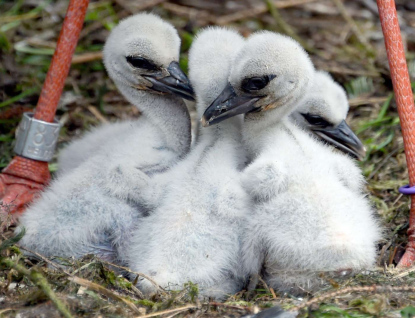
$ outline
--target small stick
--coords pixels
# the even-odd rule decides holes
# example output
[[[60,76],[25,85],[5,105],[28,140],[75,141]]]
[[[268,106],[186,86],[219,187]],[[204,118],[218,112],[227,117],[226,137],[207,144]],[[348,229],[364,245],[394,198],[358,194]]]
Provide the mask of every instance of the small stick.
[[[50,260],[44,256],[40,254],[29,249],[23,247],[17,244],[14,245],[18,247],[18,248],[28,252],[36,256],[42,260],[70,277],[74,277],[77,278],[79,277],[75,276],[75,271],[74,273],[70,273],[67,271],[66,271],[60,266],[54,262]],[[144,297],[142,293],[134,286],[131,288],[134,292],[139,298],[144,299]]]
[[[19,15],[5,16],[0,17],[0,24],[10,23],[10,22],[27,20],[36,18],[39,16],[40,12],[31,12],[23,14]]]
[[[389,259],[389,264],[387,265],[391,265],[393,261],[397,251],[398,247],[399,246],[395,246],[395,247],[392,253],[390,254]]]
[[[404,147],[402,146],[396,148],[392,151],[384,158],[378,163],[375,164],[378,165],[371,173],[366,179],[367,180],[371,180],[381,168],[385,165],[388,160],[398,152],[404,150]],[[395,202],[391,205],[393,206],[397,203]]]
[[[2,310],[0,310],[0,315],[1,315],[6,312],[11,311],[17,310],[13,308],[6,308]]]
[[[79,277],[73,276],[75,277],[68,277],[68,280],[92,290],[104,295],[117,301],[123,302],[125,304],[132,310],[137,314],[141,314],[141,312],[133,303],[126,299],[120,296],[100,285]]]
[[[271,294],[273,293],[271,292],[269,287],[265,281],[263,280],[261,276],[258,276],[259,281],[261,281],[261,282],[265,287],[267,289],[268,293],[272,293]]]
[[[359,41],[365,48],[368,52],[374,52],[373,48],[364,35],[363,35],[358,26],[349,13],[343,3],[342,0],[333,0],[343,18],[350,26],[352,31],[355,35]]]
[[[359,0],[359,2],[363,5],[376,16],[378,17],[379,15],[378,9],[376,3],[374,1],[370,0]]]
[[[102,60],[102,52],[86,52],[88,53],[77,54],[73,56],[71,63],[74,64],[78,64],[85,63],[93,61]]]
[[[42,40],[38,38],[33,37],[26,40],[26,43],[32,46],[44,47],[49,48],[55,49],[56,47],[56,42],[52,41],[48,41]]]
[[[404,277],[408,275],[413,272],[415,272],[415,267],[413,267],[409,268],[409,269],[402,272],[398,274],[393,276],[392,279],[396,279]]]
[[[136,286],[135,287],[133,283],[131,286],[132,291],[141,299],[145,299],[144,295]],[[127,278],[126,280],[128,281]]]
[[[35,284],[39,288],[43,291],[54,304],[60,313],[66,318],[71,318],[73,317],[69,311],[61,300],[59,300],[57,296],[52,289],[47,280],[44,276],[37,272],[33,270],[29,270],[25,267],[19,264],[14,262],[8,258],[3,258],[0,262],[1,263],[9,267],[14,269],[25,276]]]
[[[349,100],[349,106],[352,107],[356,107],[362,105],[374,104],[378,103],[382,103],[386,101],[389,97],[387,96],[383,97],[375,97],[369,98],[359,97],[353,98]]]
[[[271,288],[269,289],[274,299],[278,299],[277,298],[276,294],[273,288]]]
[[[115,2],[119,5],[125,10],[129,12],[131,14],[135,14],[140,11],[153,7],[166,1],[168,0],[144,0],[138,1],[137,0],[138,4],[136,4],[133,2],[128,1],[124,0],[115,0]]]
[[[343,67],[333,66],[319,65],[319,68],[325,71],[332,73],[342,74],[349,75],[363,76],[372,77],[376,77],[380,76],[380,73],[375,71],[360,70],[356,70],[350,69]]]
[[[175,313],[174,313],[166,317],[167,318],[172,318],[180,314],[182,312],[177,312]]]
[[[167,2],[163,4],[163,8],[175,14],[176,15],[186,17],[187,19],[194,20],[197,24],[199,26],[204,26],[208,24],[215,19],[210,13],[204,10],[199,10],[194,8],[190,8],[186,6],[179,5],[174,3]]]
[[[189,305],[182,307],[168,310],[157,312],[141,316],[137,317],[140,318],[146,318],[160,316],[165,314],[176,313],[182,312],[190,309],[197,308],[197,306],[195,305]]]
[[[270,0],[266,0],[266,3],[269,11],[277,25],[277,26],[282,32],[291,37],[301,44],[308,52],[315,52],[314,48],[310,47],[306,42],[301,39],[291,26],[283,19],[279,11],[274,2]]]
[[[374,285],[370,286],[348,287],[336,291],[327,293],[313,299],[291,309],[289,311],[298,311],[302,309],[310,306],[314,304],[323,302],[328,299],[334,298],[342,295],[350,293],[371,292],[387,293],[388,292],[415,292],[415,286],[403,285],[405,286],[387,286]]]
[[[213,306],[222,307],[233,309],[239,310],[250,311],[251,313],[251,309],[248,307],[239,306],[226,304],[225,303],[213,302],[209,302],[209,305]]]
[[[96,107],[92,105],[88,105],[87,107],[90,112],[99,120],[103,123],[108,123],[108,120],[100,113]]]
[[[36,256],[45,262],[62,272],[69,276],[73,276],[74,275],[66,271],[60,266],[54,262],[42,255],[36,252],[21,246],[22,245],[16,244],[14,244],[15,246]]]
[[[267,12],[268,9],[266,4],[261,3],[261,4],[226,15],[221,16],[218,18],[213,18],[212,23],[219,25],[226,25],[233,22],[244,19],[254,17]],[[280,9],[287,8],[295,6],[299,6],[305,4],[317,1],[318,0],[297,0],[279,1],[281,0],[276,1],[274,0],[273,3],[276,8]]]

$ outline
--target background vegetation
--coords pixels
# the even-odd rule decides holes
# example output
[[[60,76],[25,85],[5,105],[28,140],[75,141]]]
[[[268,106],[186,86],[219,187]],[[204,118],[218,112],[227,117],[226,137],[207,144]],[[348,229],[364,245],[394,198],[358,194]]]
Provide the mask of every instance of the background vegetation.
[[[2,222],[0,270],[0,316],[38,317],[42,315],[49,317],[64,315],[83,316],[154,317],[158,315],[165,317],[237,317],[256,312],[261,308],[279,304],[288,309],[304,304],[306,300],[316,300],[301,311],[302,317],[411,317],[415,316],[414,272],[397,273],[394,267],[404,251],[408,226],[409,200],[398,193],[398,188],[408,182],[402,138],[375,0],[283,0],[273,1],[245,0],[240,1],[200,0],[99,0],[90,2],[85,23],[58,111],[57,116],[64,125],[59,140],[59,148],[93,126],[106,122],[139,116],[138,110],[127,103],[117,91],[105,72],[100,53],[109,31],[122,18],[143,10],[149,10],[172,22],[178,29],[182,39],[181,67],[187,69],[187,52],[197,31],[207,25],[225,25],[235,27],[245,36],[257,30],[266,29],[285,33],[299,40],[310,54],[317,68],[330,72],[347,90],[350,103],[348,121],[367,147],[367,156],[360,164],[367,181],[368,194],[385,228],[385,239],[379,243],[379,256],[376,270],[338,279],[323,277],[327,282],[327,287],[302,299],[285,294],[279,294],[262,284],[253,293],[242,292],[229,298],[225,303],[197,301],[197,287],[190,282],[179,292],[161,291],[149,299],[144,299],[134,285],[111,270],[111,266],[91,257],[78,261],[69,259],[33,261],[22,255],[22,248],[8,240],[13,234],[6,221]],[[16,127],[23,113],[34,108],[51,59],[67,6],[68,0],[24,0],[10,1],[0,0],[0,168],[5,167],[13,156],[13,141]],[[411,76],[415,80],[415,2],[410,0],[396,0]],[[50,171],[56,171],[56,163],[51,162]],[[359,287],[375,285],[380,287]]]

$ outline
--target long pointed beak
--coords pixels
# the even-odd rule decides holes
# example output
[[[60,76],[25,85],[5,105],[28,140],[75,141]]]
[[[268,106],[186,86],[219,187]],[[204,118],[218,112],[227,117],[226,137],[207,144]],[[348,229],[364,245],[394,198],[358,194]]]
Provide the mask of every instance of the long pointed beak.
[[[233,117],[240,114],[251,112],[257,110],[255,103],[262,97],[248,95],[244,95],[238,96],[233,88],[229,82],[228,84],[222,92],[212,103],[206,110],[203,115],[201,121],[203,126],[205,127],[216,124],[228,118]]]
[[[322,139],[342,151],[355,157],[359,160],[361,160],[365,157],[366,153],[366,149],[362,143],[345,121],[344,119],[339,125],[333,128],[316,128],[311,130]]]
[[[189,100],[194,101],[194,92],[189,80],[182,70],[180,68],[178,62],[174,62],[176,61],[170,63],[169,67],[166,69],[168,74],[167,76],[163,74],[159,73],[154,74],[150,75],[143,75],[147,80],[153,84],[150,88],[156,91],[166,93],[172,93],[177,95],[185,99]]]

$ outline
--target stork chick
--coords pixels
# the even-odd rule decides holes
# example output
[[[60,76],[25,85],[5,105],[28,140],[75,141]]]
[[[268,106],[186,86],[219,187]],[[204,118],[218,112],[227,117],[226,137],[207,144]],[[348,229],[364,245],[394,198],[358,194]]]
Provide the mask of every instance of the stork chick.
[[[328,73],[321,71],[316,71],[312,88],[298,108],[291,116],[298,124],[301,127],[314,133],[319,139],[360,160],[365,157],[365,147],[347,124],[345,120],[349,109],[349,106],[346,94],[343,88],[333,80]]]
[[[124,127],[123,133],[108,142],[96,152],[94,156],[70,172],[57,178],[36,202],[30,206],[20,220],[20,227],[26,228],[26,233],[21,242],[23,246],[47,256],[79,257],[91,253],[113,261],[124,261],[124,246],[145,212],[139,202],[134,200],[146,183],[149,177],[167,169],[173,165],[188,152],[190,145],[190,121],[187,109],[182,100],[182,96],[190,97],[193,93],[187,78],[178,66],[180,40],[174,27],[155,15],[141,13],[126,19],[113,29],[104,47],[104,63],[109,75],[123,95],[143,113],[138,120],[119,124]]]
[[[301,127],[313,133],[322,141],[331,145],[355,158],[362,160],[365,156],[365,148],[359,139],[347,124],[345,120],[349,109],[349,106],[346,94],[343,88],[333,80],[328,73],[321,71],[317,71],[314,77],[314,82],[313,87],[299,108],[291,116],[297,123]],[[59,173],[65,173],[80,165],[84,161],[90,157],[111,138],[117,138],[128,126],[123,123],[114,123],[101,126],[86,134],[83,138],[74,141],[60,152],[58,159]],[[194,130],[196,138],[192,141],[195,142],[200,130],[199,121]]]
[[[244,214],[249,205],[248,198],[239,183],[239,170],[244,165],[245,157],[241,144],[240,130],[241,118],[234,118],[229,122],[204,130],[195,146],[187,157],[173,169],[164,175],[158,175],[154,179],[158,185],[161,177],[168,185],[163,194],[160,205],[147,217],[143,219],[133,238],[130,251],[129,267],[135,271],[145,273],[163,287],[174,289],[182,289],[184,284],[190,281],[198,284],[200,295],[221,298],[240,290],[243,282],[239,269],[240,257],[240,234]],[[200,33],[194,41],[189,54],[189,75],[197,97],[197,111],[201,116],[207,107],[222,90],[226,84],[234,53],[244,42],[243,38],[235,32],[222,28],[208,28]],[[153,285],[144,280],[137,284],[145,293],[150,294],[154,291]]]
[[[212,125],[237,114],[246,113],[242,131],[243,139],[252,160],[251,164],[244,171],[243,182],[245,189],[251,194],[253,210],[246,219],[243,241],[243,262],[246,272],[251,275],[262,274],[268,285],[281,291],[298,292],[315,288],[321,284],[319,274],[344,269],[362,270],[374,265],[376,254],[376,242],[380,237],[380,231],[368,201],[362,194],[348,188],[343,181],[343,171],[337,158],[343,155],[317,141],[287,118],[302,104],[302,97],[307,95],[312,84],[315,71],[309,58],[299,44],[290,38],[270,32],[260,32],[251,36],[237,55],[231,69],[228,86],[206,111],[203,119],[206,125]]]

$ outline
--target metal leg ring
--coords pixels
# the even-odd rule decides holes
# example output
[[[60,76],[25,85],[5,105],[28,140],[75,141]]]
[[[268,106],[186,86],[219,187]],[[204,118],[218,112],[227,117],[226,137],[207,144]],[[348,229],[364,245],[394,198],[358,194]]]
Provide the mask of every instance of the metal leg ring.
[[[33,118],[33,113],[24,113],[16,133],[16,144],[14,149],[15,153],[20,156],[40,161],[50,161],[53,157],[59,135],[61,124],[55,119],[53,123],[43,121]]]

